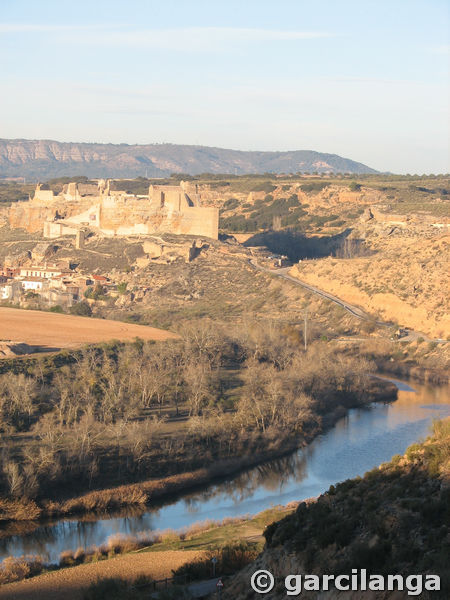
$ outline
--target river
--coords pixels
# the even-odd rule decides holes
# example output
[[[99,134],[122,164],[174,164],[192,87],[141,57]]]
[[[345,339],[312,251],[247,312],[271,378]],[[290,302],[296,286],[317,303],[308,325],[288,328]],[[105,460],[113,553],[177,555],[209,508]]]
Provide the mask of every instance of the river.
[[[270,507],[316,496],[328,489],[331,484],[360,475],[388,460],[395,454],[403,454],[408,445],[427,436],[433,419],[450,415],[450,388],[446,386],[427,385],[414,383],[397,382],[398,400],[391,403],[374,403],[365,408],[353,409],[331,429],[319,436],[308,446],[284,458],[265,463],[226,480],[208,485],[203,490],[166,501],[157,507],[127,510],[118,515],[109,515],[93,520],[62,519],[43,523],[30,532],[0,539],[0,559],[10,555],[37,554],[44,556],[51,562],[57,562],[61,551],[100,545],[110,536],[116,534],[136,534],[150,530],[179,529],[207,519],[220,520],[224,518],[255,514]]]

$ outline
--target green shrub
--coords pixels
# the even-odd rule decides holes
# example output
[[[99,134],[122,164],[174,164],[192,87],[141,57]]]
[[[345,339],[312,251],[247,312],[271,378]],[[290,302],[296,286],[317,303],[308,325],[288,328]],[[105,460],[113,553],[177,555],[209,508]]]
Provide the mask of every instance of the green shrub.
[[[258,192],[259,191],[263,191],[267,193],[269,193],[275,190],[276,186],[271,183],[270,181],[266,181],[259,184],[255,184],[252,189],[252,191]]]
[[[81,301],[73,305],[69,310],[70,314],[74,315],[83,316],[91,316],[92,314],[92,310],[89,304],[85,301]]]
[[[229,199],[225,201],[222,207],[223,210],[232,210],[238,207],[239,205],[239,201],[235,198],[229,198]]]
[[[61,305],[53,305],[49,310],[50,312],[57,313],[63,313],[64,311]]]
[[[320,182],[311,182],[302,184],[301,187],[302,191],[306,193],[311,192],[315,192],[317,193],[321,191],[329,185],[327,182],[322,182],[318,181]]]

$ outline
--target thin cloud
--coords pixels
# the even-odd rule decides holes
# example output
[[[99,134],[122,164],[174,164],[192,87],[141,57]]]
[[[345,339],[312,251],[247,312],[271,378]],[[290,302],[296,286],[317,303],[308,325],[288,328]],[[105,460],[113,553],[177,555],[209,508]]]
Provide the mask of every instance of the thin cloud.
[[[154,30],[120,31],[103,32],[99,35],[92,36],[88,33],[85,37],[85,41],[103,45],[117,45],[137,47],[191,50],[210,48],[214,46],[221,46],[225,44],[244,43],[308,40],[329,37],[329,33],[317,31],[294,31],[248,28],[200,27],[188,27],[184,28],[174,28]]]
[[[106,26],[98,25],[64,25],[34,24],[8,23],[0,23],[0,33],[57,33],[55,34],[73,31],[88,31],[98,29],[104,29]]]
[[[442,45],[433,47],[430,49],[431,53],[441,55],[450,55],[450,44],[444,44]]]
[[[0,32],[14,34],[42,33],[53,34],[56,41],[70,42],[106,46],[106,45],[117,46],[180,50],[187,51],[209,49],[226,45],[239,44],[299,41],[333,37],[331,33],[320,31],[304,31],[254,28],[214,27],[191,27],[138,30],[134,29],[113,27],[106,25],[58,25],[36,24],[16,24],[0,23]]]

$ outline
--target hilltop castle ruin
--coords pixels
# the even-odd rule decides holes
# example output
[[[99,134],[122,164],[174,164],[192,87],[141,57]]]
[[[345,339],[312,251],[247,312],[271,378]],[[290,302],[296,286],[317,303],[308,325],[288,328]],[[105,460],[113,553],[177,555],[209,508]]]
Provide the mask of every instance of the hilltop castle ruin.
[[[76,235],[81,231],[92,230],[107,236],[143,235],[158,233],[169,233],[202,236],[218,239],[218,208],[201,206],[201,198],[196,185],[183,182],[178,185],[150,185],[148,195],[136,195],[121,191],[111,190],[110,181],[99,180],[99,183],[70,183],[64,186],[63,191],[58,195],[38,184],[33,198],[26,202],[18,202],[10,208],[10,225],[14,228],[23,227],[29,232],[42,231],[45,238],[55,238],[65,235]]]

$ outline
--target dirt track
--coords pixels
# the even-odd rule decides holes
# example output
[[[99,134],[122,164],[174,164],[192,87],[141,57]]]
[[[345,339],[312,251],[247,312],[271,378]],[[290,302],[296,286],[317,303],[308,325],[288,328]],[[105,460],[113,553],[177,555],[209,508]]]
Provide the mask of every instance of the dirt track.
[[[83,590],[100,578],[106,578],[117,577],[133,579],[141,575],[147,575],[157,580],[172,576],[172,570],[203,555],[201,551],[176,551],[133,553],[96,563],[87,564],[43,574],[28,580],[0,586],[0,600],[83,600]]]
[[[139,337],[146,340],[163,340],[178,337],[170,332],[150,327],[115,321],[36,311],[0,307],[0,340],[19,342],[24,342],[32,346],[44,347],[50,349],[71,348],[89,343],[95,343],[115,339],[125,341]]]

